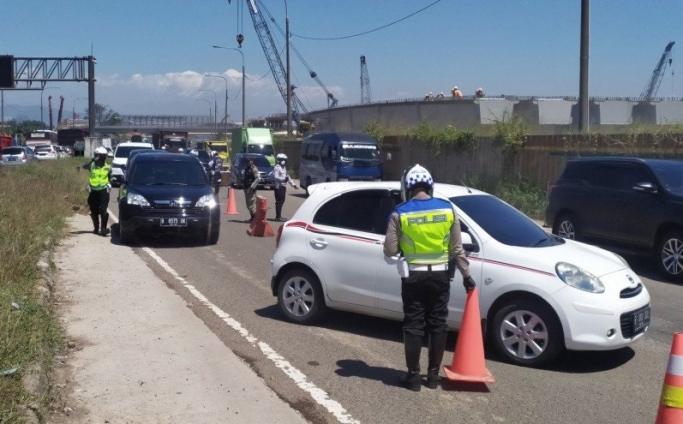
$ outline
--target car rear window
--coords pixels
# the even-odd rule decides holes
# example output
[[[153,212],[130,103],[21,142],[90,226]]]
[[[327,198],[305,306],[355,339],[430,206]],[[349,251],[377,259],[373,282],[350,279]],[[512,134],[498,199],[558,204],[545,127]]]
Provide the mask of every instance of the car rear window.
[[[129,156],[130,152],[134,150],[144,149],[147,147],[139,146],[123,146],[119,145],[117,148],[115,153],[115,157],[120,158],[126,158]],[[152,149],[152,148],[151,144],[148,149]]]
[[[154,185],[203,185],[208,184],[203,168],[198,162],[174,161],[139,161],[136,159],[135,164],[128,177],[129,184]]]
[[[39,146],[34,149],[38,152],[49,152],[55,150],[50,146]]]
[[[25,151],[21,148],[13,147],[7,147],[3,149],[2,149],[1,153],[4,155],[14,155],[23,154],[24,152]]]

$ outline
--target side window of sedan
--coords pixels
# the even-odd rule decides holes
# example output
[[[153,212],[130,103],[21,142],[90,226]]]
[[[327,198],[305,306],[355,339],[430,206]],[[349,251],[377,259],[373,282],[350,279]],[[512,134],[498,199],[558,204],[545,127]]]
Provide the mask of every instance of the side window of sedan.
[[[389,192],[382,190],[363,190],[358,192],[346,193],[332,199],[322,206],[315,215],[313,221],[315,223],[327,225],[354,230],[379,234],[383,234],[386,229],[386,221],[381,229],[379,226],[379,213],[387,207],[382,207],[383,201],[387,196]]]

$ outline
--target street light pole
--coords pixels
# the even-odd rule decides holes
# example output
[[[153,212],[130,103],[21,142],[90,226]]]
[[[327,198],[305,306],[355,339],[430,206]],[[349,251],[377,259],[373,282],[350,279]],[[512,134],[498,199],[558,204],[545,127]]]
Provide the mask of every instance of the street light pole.
[[[206,74],[204,74],[205,76],[222,78],[225,82],[225,97],[224,118],[224,128],[226,140],[227,140],[227,130],[228,122],[227,124],[228,112],[228,83],[226,78],[220,75]]]
[[[81,100],[89,100],[86,98],[75,98],[72,105],[72,127],[75,127],[75,118],[76,120],[75,105],[76,101]],[[91,112],[92,114],[92,111]]]
[[[195,98],[196,102],[197,100],[206,101],[209,105],[209,117],[211,120],[212,114],[210,100],[203,98]]]
[[[198,91],[203,92],[201,91],[208,92],[212,92],[214,95],[214,130],[217,135],[217,95],[215,91],[214,90],[204,89],[200,89]]]
[[[292,127],[291,123],[292,119],[292,106],[291,101],[292,93],[291,89],[290,68],[290,35],[288,13],[287,1],[284,0],[285,5],[286,25],[286,67],[287,99],[287,133],[288,137],[292,137]]]
[[[245,66],[244,55],[242,51],[235,48],[231,48],[214,45],[213,48],[233,50],[239,52],[242,58],[242,128],[246,128],[246,117],[245,119],[246,110],[245,77]]]

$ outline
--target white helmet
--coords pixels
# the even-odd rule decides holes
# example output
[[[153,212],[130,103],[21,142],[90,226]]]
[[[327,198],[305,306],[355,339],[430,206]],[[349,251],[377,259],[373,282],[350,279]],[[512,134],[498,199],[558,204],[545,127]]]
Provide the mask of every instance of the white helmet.
[[[99,147],[97,147],[94,152],[95,155],[104,155],[106,156],[108,152],[107,151],[105,147],[101,146]]]
[[[211,154],[212,156],[216,156],[218,155],[217,151],[213,150],[212,149]]]
[[[407,201],[412,197],[411,190],[417,186],[421,186],[426,188],[431,197],[433,194],[433,180],[431,175],[428,170],[418,164],[417,164],[405,170],[401,179],[401,194],[403,201]]]
[[[288,159],[286,154],[282,153],[278,154],[276,158],[277,158],[278,161],[284,160],[286,161]]]

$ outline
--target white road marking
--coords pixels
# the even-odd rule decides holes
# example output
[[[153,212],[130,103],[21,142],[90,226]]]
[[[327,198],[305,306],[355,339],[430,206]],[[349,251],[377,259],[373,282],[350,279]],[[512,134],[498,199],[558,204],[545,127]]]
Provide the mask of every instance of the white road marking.
[[[146,247],[142,249],[164,269],[183,285],[194,297],[211,310],[230,327],[236,331],[252,345],[259,348],[266,358],[272,361],[276,367],[280,369],[303,390],[311,396],[313,400],[322,406],[335,417],[342,424],[360,424],[360,421],[355,420],[340,403],[330,398],[328,394],[308,380],[305,374],[296,368],[267,344],[253,335],[236,320],[212,303],[198,290],[181,276],[150,248]],[[111,210],[107,211],[114,222],[118,224],[118,219]]]

